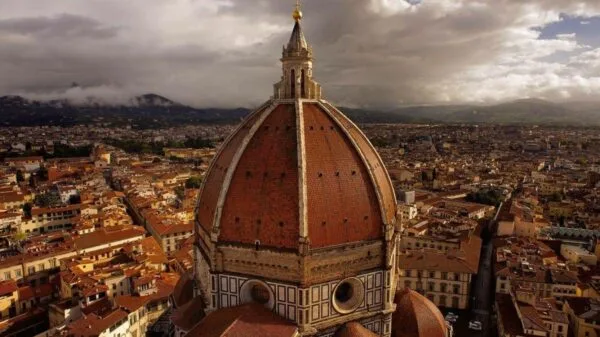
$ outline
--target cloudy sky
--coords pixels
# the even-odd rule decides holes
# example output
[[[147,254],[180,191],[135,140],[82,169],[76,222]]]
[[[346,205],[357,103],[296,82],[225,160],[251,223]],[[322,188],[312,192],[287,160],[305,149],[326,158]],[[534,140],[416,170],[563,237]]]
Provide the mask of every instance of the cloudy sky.
[[[536,97],[558,100],[594,100],[600,91],[600,0],[303,0],[304,30],[315,51],[315,78],[324,85],[324,94],[337,104],[349,106],[394,106],[408,104],[475,102],[489,103],[517,98]],[[280,75],[279,57],[292,29],[291,11],[294,0],[0,0],[0,94],[21,94],[36,98],[66,97],[74,100],[90,95],[110,100],[123,100],[134,94],[154,92],[197,107],[253,106],[267,99]],[[80,84],[80,88],[69,88],[72,82]]]

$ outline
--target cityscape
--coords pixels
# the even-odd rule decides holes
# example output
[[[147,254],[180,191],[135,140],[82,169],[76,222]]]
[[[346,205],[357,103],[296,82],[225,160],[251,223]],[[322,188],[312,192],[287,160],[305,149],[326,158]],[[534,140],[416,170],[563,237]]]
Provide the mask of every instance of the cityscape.
[[[330,78],[334,59],[325,61],[311,37],[326,27],[309,17],[323,17],[317,0],[257,3],[253,9],[235,1],[225,5],[207,0],[199,12],[227,16],[243,7],[247,16],[258,18],[268,5],[284,13],[282,33],[270,33],[283,48],[270,48],[270,44],[248,43],[242,31],[235,45],[269,51],[264,67],[278,72],[267,87],[268,95],[246,99],[262,81],[262,75],[239,73],[252,78],[231,82],[230,104],[202,89],[195,94],[213,97],[202,106],[182,95],[173,100],[159,93],[131,93],[124,89],[120,100],[108,103],[114,88],[94,89],[74,82],[61,94],[17,89],[0,94],[0,337],[139,337],[144,336],[197,337],[377,337],[600,337],[600,109],[593,75],[559,95],[551,88],[533,95],[500,97],[500,101],[432,100],[430,104],[369,105],[377,90],[367,91],[363,102],[340,94],[340,86],[319,79]],[[426,15],[436,1],[372,1],[364,9],[380,15]],[[600,4],[575,0],[579,13],[566,2],[551,10],[563,11],[555,21],[583,20],[579,26],[600,26]],[[73,38],[102,39],[118,34],[97,24],[69,31]],[[0,16],[0,41],[13,41],[27,25]],[[50,19],[33,30],[52,33],[64,29]],[[456,1],[468,11],[487,5]],[[576,44],[575,34],[555,40]],[[340,68],[350,56],[339,54]],[[91,22],[70,17],[79,26]],[[337,56],[322,44],[328,58]],[[333,4],[321,4],[325,12]],[[349,10],[339,15],[353,17]]]

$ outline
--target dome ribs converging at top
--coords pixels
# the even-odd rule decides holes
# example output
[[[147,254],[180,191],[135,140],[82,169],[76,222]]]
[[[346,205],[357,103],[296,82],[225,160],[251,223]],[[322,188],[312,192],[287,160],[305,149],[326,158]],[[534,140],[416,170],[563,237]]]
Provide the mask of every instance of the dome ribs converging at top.
[[[435,304],[422,295],[410,289],[406,288],[395,294],[394,302],[400,310],[397,310],[393,316],[392,323],[392,337],[420,337],[424,336],[431,337],[447,337],[447,329],[445,320],[442,314]]]
[[[242,124],[224,144],[209,169],[199,198],[197,219],[203,232],[199,236],[228,246],[235,245],[262,247],[274,250],[295,250],[303,256],[311,255],[310,251],[351,244],[390,240],[394,230],[396,207],[394,190],[381,158],[360,129],[332,105],[322,98],[321,87],[313,78],[313,54],[302,31],[302,13],[298,2],[293,14],[295,24],[288,44],[282,48],[282,80],[274,85],[274,94],[269,101],[244,120]]]
[[[246,147],[233,174],[223,207],[220,240],[224,242],[234,242],[249,244],[259,243],[269,247],[294,249],[298,247],[299,234],[297,148],[296,121],[295,108],[293,104],[282,104],[273,110],[258,128]]]
[[[316,248],[337,245],[352,242],[373,240],[382,236],[381,218],[376,193],[373,187],[366,167],[353,145],[333,119],[315,103],[304,103],[303,110],[306,156],[306,185],[308,198],[307,209],[308,232],[311,246]]]
[[[388,177],[379,157],[362,132],[340,112],[324,101],[280,102],[273,100],[247,118],[233,136],[227,140],[208,173],[200,196],[198,220],[206,232],[216,234],[219,242],[295,250],[299,249],[302,242],[306,242],[308,247],[316,249],[358,242],[366,242],[384,238],[384,227],[395,222],[395,197]]]

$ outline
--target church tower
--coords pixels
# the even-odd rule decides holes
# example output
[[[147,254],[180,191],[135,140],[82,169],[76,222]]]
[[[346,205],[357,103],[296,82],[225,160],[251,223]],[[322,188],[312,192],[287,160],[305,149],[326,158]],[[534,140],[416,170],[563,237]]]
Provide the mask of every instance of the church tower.
[[[381,159],[367,138],[354,123],[330,103],[322,98],[321,87],[313,78],[313,53],[305,38],[301,25],[302,13],[298,4],[293,12],[294,26],[288,45],[283,48],[281,81],[274,85],[274,96],[249,115],[226,141],[212,162],[202,187],[196,209],[195,280],[195,295],[203,298],[206,313],[216,312],[248,303],[257,304],[294,325],[299,336],[339,336],[340,331],[363,330],[370,336],[391,336],[392,314],[395,310],[397,230],[396,201],[391,181]]]

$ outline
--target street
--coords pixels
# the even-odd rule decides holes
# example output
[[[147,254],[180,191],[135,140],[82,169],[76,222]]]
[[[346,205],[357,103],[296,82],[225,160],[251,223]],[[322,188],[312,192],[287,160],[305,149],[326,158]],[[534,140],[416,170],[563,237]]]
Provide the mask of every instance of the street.
[[[487,337],[496,335],[493,327],[495,326],[490,318],[494,302],[493,275],[492,265],[493,257],[493,244],[492,240],[494,236],[493,230],[501,205],[497,211],[493,219],[490,219],[486,226],[482,230],[481,234],[482,242],[482,248],[478,272],[472,281],[472,287],[470,303],[470,310],[466,310],[461,312],[464,317],[454,324],[454,336],[463,337]],[[472,320],[482,322],[482,330],[480,331],[469,329],[468,324]]]

